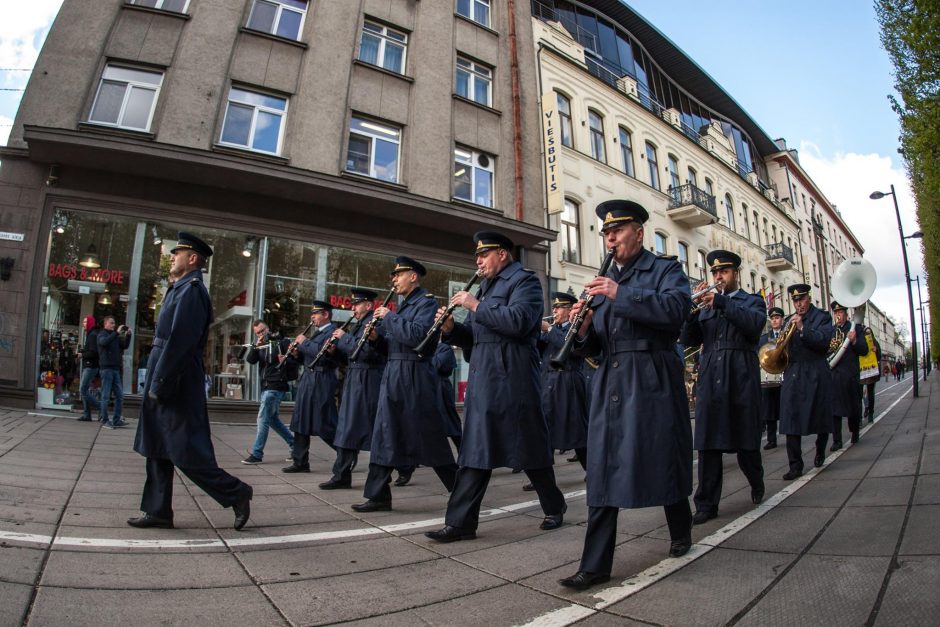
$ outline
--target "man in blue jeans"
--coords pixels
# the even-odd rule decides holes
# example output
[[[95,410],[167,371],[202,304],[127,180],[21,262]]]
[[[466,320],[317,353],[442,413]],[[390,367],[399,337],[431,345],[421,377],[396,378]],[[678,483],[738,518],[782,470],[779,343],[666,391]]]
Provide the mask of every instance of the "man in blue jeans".
[[[294,359],[286,354],[291,344],[288,339],[274,337],[265,322],[257,319],[252,327],[257,340],[245,356],[246,362],[259,365],[261,377],[261,393],[256,436],[248,457],[241,461],[244,465],[262,464],[264,448],[271,428],[285,440],[289,448],[293,448],[294,438],[288,427],[282,423],[279,417],[280,405],[289,388],[289,380],[295,375],[298,365]]]
[[[81,351],[81,357],[82,363],[80,383],[80,395],[83,407],[83,413],[78,421],[91,421],[91,410],[100,411],[99,402],[90,393],[90,385],[99,372],[98,347],[97,343],[98,333],[94,316],[86,316],[83,323],[86,334],[85,344]]]
[[[103,329],[99,331],[98,336],[99,373],[101,380],[100,420],[105,427],[113,429],[127,425],[122,418],[123,392],[121,377],[121,368],[124,350],[129,346],[131,338],[131,331],[126,325],[122,325],[115,331],[116,322],[113,316],[106,316],[103,322]],[[112,389],[115,397],[113,418],[108,421],[108,406]]]

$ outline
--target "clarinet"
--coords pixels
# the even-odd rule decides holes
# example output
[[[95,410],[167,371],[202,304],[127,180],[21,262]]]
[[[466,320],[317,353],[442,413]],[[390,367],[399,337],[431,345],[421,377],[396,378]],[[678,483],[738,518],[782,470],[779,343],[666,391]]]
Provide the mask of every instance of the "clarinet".
[[[362,348],[374,329],[378,322],[378,320],[373,316],[365,327],[362,335],[358,341],[355,348],[349,357],[349,361],[355,361]],[[390,301],[395,294],[395,290],[393,287],[389,292],[382,304],[381,307],[387,307]]]
[[[296,349],[298,344],[295,338],[295,341],[292,341],[287,350],[285,354],[289,355],[292,351]],[[314,322],[310,322],[301,334],[302,335],[306,336],[312,327]],[[279,363],[276,367],[277,371],[281,369],[287,361],[287,358]]]
[[[308,367],[309,370],[313,370],[321,359],[327,352],[330,347],[334,346],[337,341],[337,337],[331,336],[323,345]],[[349,327],[355,318],[351,316],[340,326],[340,330],[345,332]]]
[[[584,301],[584,305],[579,311],[577,315],[570,325],[565,337],[563,346],[550,360],[551,367],[557,370],[563,369],[568,359],[575,340],[579,333],[588,309],[589,309],[594,299],[594,295],[588,295],[587,290],[584,290],[579,299]],[[598,271],[597,276],[605,276],[614,258],[615,248],[610,248]]]
[[[430,346],[436,339],[438,333],[446,320],[453,312],[457,306],[452,304],[445,310],[444,314],[436,319],[434,323],[428,331],[425,337],[419,345],[412,350],[417,353],[419,357],[423,358],[425,353]],[[469,291],[473,286],[482,276],[479,269],[470,279],[460,291]]]

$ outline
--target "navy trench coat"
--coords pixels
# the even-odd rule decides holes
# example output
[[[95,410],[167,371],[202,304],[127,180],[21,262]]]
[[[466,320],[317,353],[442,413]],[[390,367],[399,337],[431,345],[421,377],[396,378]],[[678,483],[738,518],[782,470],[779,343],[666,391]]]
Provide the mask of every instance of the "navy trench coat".
[[[553,449],[565,450],[585,447],[587,443],[588,408],[586,381],[583,370],[586,366],[583,358],[572,354],[562,370],[556,370],[550,366],[550,358],[561,349],[570,323],[566,322],[560,326],[552,325],[548,332],[541,333],[539,343],[542,359],[542,405],[550,435],[550,442]]]
[[[840,327],[845,335],[854,328],[856,335],[856,341],[850,343],[839,362],[830,371],[832,379],[832,411],[834,416],[845,417],[862,417],[862,387],[860,381],[860,370],[859,357],[867,355],[869,350],[862,325],[854,325],[849,319]]]
[[[397,468],[420,465],[431,467],[453,464],[454,458],[445,431],[439,380],[431,364],[430,356],[419,358],[413,349],[420,344],[433,324],[438,307],[437,302],[423,287],[417,287],[403,301],[396,312],[387,314],[376,327],[388,345],[388,361],[382,378],[372,440],[370,463]]]
[[[456,408],[456,404],[451,376],[457,365],[456,357],[451,346],[443,342],[440,342],[432,358],[432,364],[440,379],[441,395],[444,408],[445,432],[449,437],[462,437],[462,427],[459,415]]]
[[[196,270],[180,278],[169,287],[160,309],[147,371],[134,446],[135,451],[148,458],[170,460],[175,466],[185,468],[217,468],[211,437],[206,402],[205,377],[203,354],[213,313],[210,298],[203,282],[201,270]]]
[[[303,370],[298,383],[290,428],[294,433],[319,436],[326,442],[332,444],[335,437],[338,418],[336,399],[338,380],[336,370],[338,365],[336,358],[328,353],[323,356],[312,371],[309,367],[324,344],[331,337],[336,326],[331,322],[322,329],[299,345],[297,349],[303,357]]]
[[[781,406],[779,428],[781,434],[802,436],[831,432],[832,424],[831,377],[826,358],[833,331],[830,315],[811,304],[803,320],[804,327],[802,333],[795,331],[788,345],[789,364],[784,373],[784,379],[781,389]]]
[[[355,330],[342,336],[336,343],[336,350],[347,357],[347,366],[335,438],[333,443],[336,447],[355,450],[370,450],[382,376],[385,368],[385,342],[381,338],[375,343],[365,342],[355,361],[348,361],[372,316],[369,314],[356,324]]]
[[[676,340],[691,307],[689,283],[681,267],[674,259],[658,257],[644,249],[618,279],[618,270],[613,266],[605,276],[620,283],[615,301],[601,298],[594,315],[591,329],[577,352],[587,357],[604,354],[604,359],[593,377],[591,407],[588,430],[587,503],[590,507],[638,508],[672,504],[690,496],[692,489],[692,438],[682,360],[676,350]]]
[[[463,441],[458,459],[459,466],[481,469],[508,467],[516,469],[537,469],[552,466],[553,460],[547,426],[541,405],[540,361],[537,346],[543,306],[542,286],[538,278],[515,260],[501,270],[494,279],[484,279],[477,294],[480,302],[475,312],[470,312],[464,322],[456,324],[446,341],[462,348],[470,366],[465,400]]]
[[[694,449],[699,450],[719,450],[729,452],[758,449],[761,442],[763,426],[760,415],[760,376],[757,355],[758,344],[766,318],[766,309],[762,297],[739,290],[730,295],[716,294],[712,308],[701,311],[686,323],[680,336],[680,343],[687,347],[702,345],[698,380],[696,389]]]

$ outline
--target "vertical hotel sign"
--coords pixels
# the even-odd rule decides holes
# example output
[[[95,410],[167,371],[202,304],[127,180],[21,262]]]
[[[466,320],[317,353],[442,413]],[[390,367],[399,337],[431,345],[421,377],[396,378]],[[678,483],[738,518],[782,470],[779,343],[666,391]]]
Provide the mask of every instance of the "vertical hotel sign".
[[[549,215],[564,212],[564,198],[561,180],[560,154],[561,139],[556,95],[552,90],[542,95],[542,117],[543,129],[547,203],[547,210]]]

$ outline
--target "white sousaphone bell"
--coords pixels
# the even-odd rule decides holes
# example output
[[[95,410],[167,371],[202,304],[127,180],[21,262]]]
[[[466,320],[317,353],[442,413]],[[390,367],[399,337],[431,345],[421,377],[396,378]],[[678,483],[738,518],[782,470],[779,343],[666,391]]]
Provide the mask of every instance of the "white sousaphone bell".
[[[877,275],[873,265],[868,261],[862,258],[850,258],[842,262],[834,272],[831,281],[831,291],[833,299],[843,306],[854,307],[853,324],[863,324],[865,316],[866,305],[877,285]],[[843,356],[848,347],[849,341],[847,335],[838,349],[828,357],[829,368],[834,368]]]

